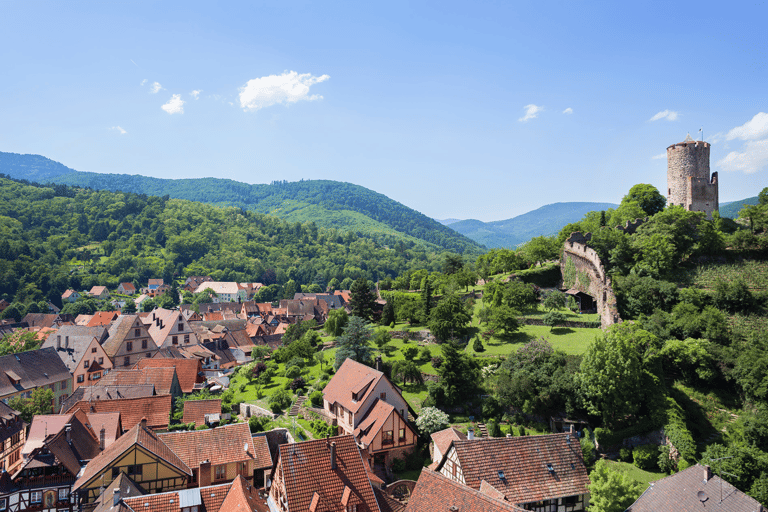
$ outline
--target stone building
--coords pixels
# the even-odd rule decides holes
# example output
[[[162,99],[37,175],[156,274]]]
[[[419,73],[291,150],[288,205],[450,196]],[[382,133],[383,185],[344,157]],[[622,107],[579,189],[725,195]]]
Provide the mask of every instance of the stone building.
[[[684,141],[667,147],[668,172],[667,170],[668,189],[667,200],[669,205],[682,205],[686,210],[705,212],[708,219],[712,219],[712,212],[719,210],[718,176],[717,172],[710,174],[709,158],[710,154],[710,144],[704,141],[695,141],[688,135]]]

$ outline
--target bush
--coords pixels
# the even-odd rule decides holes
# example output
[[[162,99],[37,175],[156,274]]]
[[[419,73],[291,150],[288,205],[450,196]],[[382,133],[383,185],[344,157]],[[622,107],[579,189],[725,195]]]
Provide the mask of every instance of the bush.
[[[619,451],[619,460],[623,462],[633,463],[633,452],[630,448],[626,447],[622,447]]]
[[[297,366],[291,366],[286,369],[285,373],[285,377],[288,378],[293,379],[297,377],[301,374],[301,368]]]
[[[431,362],[432,366],[436,369],[439,369],[443,362],[443,358],[439,356],[436,356],[431,358]]]
[[[658,447],[655,445],[643,445],[635,448],[632,452],[634,460],[634,464],[642,470],[649,471],[656,469],[658,458]]]
[[[292,399],[291,395],[285,390],[278,390],[271,396],[269,405],[272,411],[276,414],[280,414],[283,410],[291,405]]]
[[[502,408],[498,401],[492,395],[483,401],[482,408],[482,416],[488,419],[497,417],[501,415]]]
[[[476,352],[481,352],[485,351],[485,349],[479,337],[475,337],[473,343],[473,350]]]
[[[315,391],[310,394],[309,398],[311,403],[313,407],[322,407],[323,405],[323,393],[320,391]]]
[[[252,416],[249,420],[249,426],[251,433],[260,432],[264,431],[268,422],[271,420],[264,416]]]
[[[418,361],[422,363],[426,363],[430,361],[431,359],[431,353],[428,347],[424,346],[419,350],[419,354]]]
[[[405,461],[403,459],[399,458],[395,458],[392,462],[392,471],[396,473],[400,473],[404,471],[405,471],[406,465]]]
[[[302,390],[306,387],[306,383],[304,379],[301,377],[296,377],[290,384],[290,389],[297,393],[298,395],[298,390]]]
[[[594,460],[595,454],[595,444],[590,438],[585,436],[579,439],[583,457],[585,464],[590,464]],[[522,434],[522,427],[521,429],[521,436]]]
[[[489,437],[504,437],[498,424],[495,420],[492,420],[487,423],[487,429]]]
[[[686,459],[682,458],[680,458],[677,463],[677,467],[678,471],[682,471],[690,467],[690,466],[694,464],[692,463]]]
[[[664,445],[659,447],[659,453],[657,463],[658,468],[663,472],[670,474],[675,468],[675,464],[674,460],[670,456],[670,450],[668,446]]]

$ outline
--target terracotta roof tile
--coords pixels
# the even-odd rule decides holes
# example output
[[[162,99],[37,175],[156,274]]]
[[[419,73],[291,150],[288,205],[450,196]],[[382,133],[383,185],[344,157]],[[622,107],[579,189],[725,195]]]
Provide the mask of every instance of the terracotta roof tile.
[[[209,460],[212,466],[229,463],[249,460],[254,458],[254,449],[249,427],[246,422],[219,427],[212,429],[161,433],[157,436],[189,466],[194,468],[198,467],[201,461]],[[247,451],[243,450],[247,444]]]
[[[340,505],[346,488],[348,495],[348,504],[357,506],[359,512],[378,511],[378,505],[359,450],[352,436],[336,436],[328,441],[336,443],[336,469],[330,469],[330,448],[327,440],[316,440],[295,444],[285,444],[280,446],[280,457],[289,510],[308,510],[315,493],[319,495],[318,511],[344,510]]]
[[[479,491],[482,479],[504,494],[509,501],[518,504],[553,498],[586,494],[589,480],[578,440],[571,433],[503,438],[486,438],[470,440],[453,441],[452,445],[456,450],[466,485]],[[438,471],[446,459],[444,457]]]
[[[112,311],[108,312],[99,311],[94,314],[86,325],[87,327],[106,326],[110,325],[116,318],[120,316],[120,312]]]
[[[373,405],[368,411],[357,427],[354,432],[355,437],[366,447],[374,440],[376,436],[383,427],[388,418],[393,414],[399,415],[394,406],[376,397]]]
[[[268,442],[268,441],[266,436],[253,436],[253,446],[255,461],[255,469],[269,468],[273,466],[271,453]]]
[[[445,454],[452,441],[457,440],[466,440],[467,436],[461,432],[452,427],[450,427],[443,430],[431,434],[431,438],[440,454]]]
[[[520,512],[525,510],[506,501],[489,496],[445,477],[428,469],[424,469],[421,473],[418,482],[409,499],[405,512],[444,512],[452,510],[457,510],[461,512],[507,512],[511,511]]]
[[[210,399],[208,400],[186,400],[184,403],[183,416],[182,423],[188,424],[194,422],[197,427],[205,424],[205,414],[221,414],[221,399]]]
[[[737,489],[729,483],[711,472],[708,467],[697,464],[685,470],[652,483],[648,489],[628,508],[626,512],[699,512],[703,510],[721,512],[763,512],[767,510],[759,502]],[[703,493],[700,499],[699,493]]]
[[[61,407],[61,411],[66,412],[76,403],[82,401],[95,401],[119,399],[130,398],[142,398],[156,395],[154,384],[134,384],[136,385],[116,386],[103,386],[99,385],[87,386],[82,386],[78,388],[69,396],[64,399]]]
[[[179,384],[183,393],[190,393],[194,391],[194,384],[205,382],[205,378],[199,374],[202,372],[202,363],[196,359],[166,359],[154,357],[139,360],[135,367],[138,369],[164,367],[171,367],[175,368]]]
[[[124,428],[129,429],[141,422],[142,418],[147,417],[147,424],[150,428],[159,430],[167,429],[172,406],[172,395],[157,395],[148,397],[129,399],[120,399],[97,401],[79,401],[65,412],[74,412],[74,410],[79,409],[87,413],[117,412],[121,413],[121,421]]]
[[[323,390],[324,399],[331,403],[338,403],[355,414],[362,405],[368,394],[372,391],[379,379],[383,378],[383,373],[350,359],[346,359]],[[353,393],[360,393],[361,391],[365,392],[353,401]]]
[[[100,385],[105,387],[110,386],[125,386],[139,384],[154,384],[156,393],[159,394],[171,394],[175,378],[178,382],[174,365],[164,367],[161,365],[153,366],[149,366],[138,369],[125,370],[123,369],[114,369],[102,377]]]

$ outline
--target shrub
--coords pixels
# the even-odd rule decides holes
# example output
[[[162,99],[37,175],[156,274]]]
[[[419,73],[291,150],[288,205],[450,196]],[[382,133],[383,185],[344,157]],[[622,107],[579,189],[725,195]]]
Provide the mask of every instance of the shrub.
[[[659,453],[657,463],[658,467],[662,472],[669,473],[674,470],[675,466],[675,462],[670,456],[670,450],[668,446],[664,445],[659,447]]]
[[[656,468],[658,460],[658,447],[655,445],[643,445],[635,448],[632,452],[634,460],[634,464],[641,469],[648,471],[650,471]]]
[[[297,377],[301,374],[301,369],[297,366],[292,366],[288,368],[287,368],[285,372],[285,377],[293,379]]]
[[[296,392],[299,390],[303,390],[306,386],[306,384],[305,380],[301,377],[296,377],[290,384],[290,389]]]
[[[287,371],[288,368],[295,367],[302,368],[304,365],[304,360],[303,358],[298,356],[294,356],[288,361],[287,361],[285,366]]]
[[[267,423],[271,420],[264,416],[252,416],[249,420],[249,428],[252,433],[264,431]]]
[[[492,420],[487,423],[487,428],[489,437],[504,437],[498,424],[495,420]]]
[[[622,447],[619,451],[619,457],[620,461],[631,463],[633,462],[633,452],[630,448],[626,447]]]
[[[436,356],[431,358],[431,362],[432,366],[436,369],[439,369],[443,362],[443,358],[439,356]]]
[[[595,447],[594,443],[590,438],[585,436],[579,439],[583,457],[585,464],[590,464],[594,460],[595,454]],[[522,428],[521,430],[521,436],[522,434]]]
[[[322,407],[323,403],[323,394],[322,392],[318,390],[310,394],[309,398],[311,403],[313,407]]]
[[[682,471],[688,468],[693,464],[686,459],[682,458],[680,458],[677,463],[677,467],[678,471]]]
[[[279,414],[284,409],[291,405],[292,399],[290,394],[285,390],[278,390],[271,396],[270,401],[270,408],[275,414]]]
[[[416,424],[420,432],[424,435],[428,435],[446,428],[449,423],[448,415],[442,411],[434,407],[423,407],[421,413],[417,419]]]
[[[485,351],[485,349],[479,337],[475,337],[473,343],[473,350],[476,352],[481,352]]]
[[[399,458],[395,458],[392,462],[392,471],[396,473],[400,473],[404,471],[405,471],[406,465],[405,461],[403,459]]]

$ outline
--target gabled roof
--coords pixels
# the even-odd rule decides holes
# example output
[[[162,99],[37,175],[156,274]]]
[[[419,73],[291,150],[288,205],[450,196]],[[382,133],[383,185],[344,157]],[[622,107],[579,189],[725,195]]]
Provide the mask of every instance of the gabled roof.
[[[107,374],[103,376],[100,382],[100,386],[123,386],[139,384],[154,384],[156,393],[160,395],[165,394],[172,394],[174,382],[178,382],[176,371],[174,366],[150,366],[139,369],[114,369]]]
[[[120,348],[122,344],[129,335],[132,329],[136,328],[147,329],[137,315],[121,315],[114,321],[109,329],[109,337],[102,345],[106,353],[113,358]],[[153,340],[147,334],[148,340],[148,346],[151,350],[157,348]]]
[[[130,508],[123,503],[114,508],[113,504],[114,489],[119,489],[121,497],[125,500],[132,497],[137,497],[145,494],[145,491],[125,473],[121,471],[116,479],[112,481],[96,499],[93,504],[95,507],[91,512],[129,512]]]
[[[175,325],[180,320],[186,322],[180,311],[157,308],[143,319],[148,326],[149,333],[159,347],[167,339]],[[194,340],[195,344],[198,341]]]
[[[149,429],[136,424],[108,448],[88,463],[82,474],[73,485],[73,493],[95,476],[108,467],[118,458],[133,446],[137,444],[191,477],[192,473],[190,468]]]
[[[197,427],[205,424],[205,414],[221,414],[221,399],[210,399],[208,400],[186,400],[184,403],[183,416],[182,423],[188,424],[194,422]]]
[[[89,292],[89,294],[93,295],[98,296],[105,292],[108,293],[108,290],[106,286],[93,286]]]
[[[255,468],[259,469],[272,467],[272,457],[267,438],[266,436],[252,436],[254,448]]]
[[[119,413],[87,414],[82,411],[78,410],[72,413],[60,415],[34,415],[22,453],[26,459],[34,450],[42,447],[50,437],[64,431],[67,424],[73,425],[77,423],[83,425],[91,434],[83,437],[98,439],[102,425],[105,429],[105,446],[109,446],[120,434],[120,424]],[[73,443],[80,442],[78,436],[83,434],[78,432],[73,427],[72,434]],[[79,449],[80,452],[86,453],[86,449]],[[88,459],[93,457],[84,457]]]
[[[500,492],[512,503],[521,504],[547,499],[585,494],[589,480],[578,439],[570,433],[502,438],[485,438],[470,440],[453,441],[452,445],[459,459],[465,484],[479,491],[483,480]],[[440,471],[447,458],[447,452],[436,470]]]
[[[87,326],[91,327],[96,326],[107,326],[111,324],[121,313],[118,311],[98,311],[93,314],[87,325]]]
[[[467,436],[453,427],[450,427],[443,430],[431,434],[431,438],[440,454],[444,455],[447,451],[452,441],[457,440],[466,440]]]
[[[232,482],[199,488],[192,488],[179,491],[175,491],[124,498],[122,504],[125,512],[178,512],[196,506],[200,512],[268,512],[269,508],[264,499],[259,497],[258,490],[247,482],[243,477],[238,475]],[[93,512],[123,512],[123,510],[106,508],[98,508]]]
[[[100,343],[107,337],[107,329],[103,326],[97,326],[91,327],[76,325],[73,326],[68,325],[60,327],[56,332],[49,335],[40,348],[53,348],[57,353],[70,372],[74,371],[83,357],[94,338]]]
[[[103,386],[100,382],[96,385],[79,387],[69,396],[64,399],[61,407],[61,411],[68,411],[75,404],[80,401],[96,401],[129,398],[140,398],[152,396],[156,395],[154,384],[135,384],[120,386]]]
[[[230,294],[234,295],[238,293],[239,288],[237,282],[224,282],[209,281],[205,282],[202,282],[195,291],[194,293],[200,293],[209,288],[213,290],[217,294]]]
[[[35,313],[27,313],[21,321],[27,323],[29,327],[51,327],[58,322],[60,323],[62,318],[57,314]]]
[[[121,282],[119,286],[122,286],[122,289],[127,292],[131,292],[135,293],[136,289],[132,282]]]
[[[757,501],[745,494],[717,475],[713,475],[709,467],[697,464],[677,473],[652,483],[644,493],[628,508],[626,512],[701,512],[702,510],[720,512],[763,512],[767,509]]]
[[[350,359],[346,359],[323,390],[324,399],[331,403],[338,403],[353,413],[357,412],[380,379],[385,378],[383,373]],[[353,399],[353,394],[357,394],[357,400]]]
[[[523,509],[503,500],[493,497],[461,484],[425,468],[421,472],[416,486],[411,494],[405,512],[444,512],[455,510],[462,512],[523,512]]]
[[[94,412],[120,412],[123,428],[130,428],[140,423],[143,418],[147,418],[147,424],[150,428],[160,430],[168,427],[172,403],[172,395],[156,395],[151,397],[107,400],[99,401],[80,401],[71,406],[66,412],[72,412],[77,409],[82,410],[87,413]]]
[[[355,437],[366,447],[373,441],[378,433],[382,428],[389,417],[393,414],[399,415],[396,409],[390,404],[376,397],[373,405],[368,411],[354,432]]]
[[[79,296],[79,293],[74,290],[70,289],[68,289],[61,295],[62,299],[66,299],[73,295],[75,295]]]
[[[238,423],[211,429],[160,433],[159,438],[190,467],[195,468],[204,460],[209,460],[212,466],[248,460],[254,458],[253,444],[248,423]]]
[[[140,359],[134,367],[138,369],[153,368],[175,368],[178,381],[183,393],[190,393],[194,391],[195,384],[205,382],[205,378],[198,374],[202,371],[202,365],[198,359],[164,358],[148,358]]]
[[[45,386],[71,378],[69,370],[60,358],[55,349],[49,347],[41,349],[0,356],[0,397],[39,387]]]
[[[283,476],[289,510],[304,511],[310,509],[310,505],[315,499],[317,511],[343,510],[345,505],[356,506],[359,511],[369,510],[378,512],[379,508],[359,449],[352,436],[338,436],[323,440],[315,440],[292,444],[281,445],[279,450]],[[336,467],[332,470],[330,461],[331,442],[335,442],[336,458]]]

